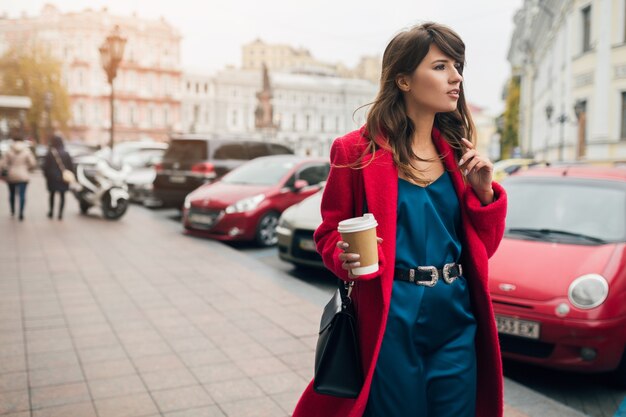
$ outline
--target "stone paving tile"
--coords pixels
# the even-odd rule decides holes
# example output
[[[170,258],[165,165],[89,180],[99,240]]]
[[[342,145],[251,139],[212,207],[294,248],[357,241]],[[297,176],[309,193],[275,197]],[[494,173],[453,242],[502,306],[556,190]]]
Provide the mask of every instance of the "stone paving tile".
[[[142,373],[141,377],[150,391],[168,389],[189,386],[197,384],[197,381],[193,374],[186,368],[181,368],[177,369],[173,369],[146,373]]]
[[[209,384],[221,381],[245,378],[245,373],[232,362],[222,363],[191,368],[191,371],[202,384]]]
[[[297,370],[305,368],[312,368],[314,363],[314,353],[305,351],[303,352],[298,352],[286,354],[280,356],[281,359],[290,369]]]
[[[84,377],[81,368],[76,365],[70,367],[54,368],[45,368],[30,370],[29,373],[29,383],[31,387],[39,387],[53,385],[58,385],[84,381]]]
[[[90,398],[87,386],[84,382],[76,383],[34,388],[31,389],[31,401],[33,409],[43,408],[82,402],[90,401]]]
[[[195,367],[205,365],[227,362],[230,360],[221,350],[217,349],[212,349],[210,350],[203,350],[199,351],[183,352],[179,354],[182,361],[189,367]]]
[[[165,338],[172,340],[180,338],[184,338],[203,337],[203,333],[199,330],[194,325],[189,324],[182,326],[168,326],[158,327],[160,334]]]
[[[231,380],[216,382],[218,383],[205,384],[206,389],[214,400],[220,405],[223,403],[237,401],[250,398],[255,398],[264,396],[263,391],[250,379],[244,378],[242,379]]]
[[[134,375],[129,375],[112,378],[92,380],[88,382],[91,394],[94,400],[139,393],[147,393],[147,390],[142,381],[137,375],[133,374]]]
[[[31,412],[29,411],[22,411],[24,412],[11,413],[7,414],[3,414],[2,417],[31,417]]]
[[[3,360],[4,358],[22,355],[24,354],[25,344],[21,342],[17,343],[4,344],[0,345],[0,360]]]
[[[97,347],[91,348],[77,349],[80,359],[82,363],[93,363],[105,361],[119,360],[123,359],[127,359],[128,357],[121,345],[114,345],[116,346]]]
[[[32,318],[25,320],[24,327],[28,330],[50,329],[53,328],[65,328],[66,326],[65,318],[60,316],[56,317]]]
[[[184,352],[200,350],[205,350],[214,349],[217,347],[209,339],[203,336],[198,337],[184,338],[172,338],[169,342],[173,349],[177,352]]]
[[[272,395],[293,391],[295,387],[304,386],[307,381],[297,374],[293,372],[285,372],[273,374],[256,376],[251,379],[266,393]]]
[[[121,342],[125,345],[138,345],[156,342],[163,342],[164,340],[158,332],[152,329],[147,330],[143,330],[135,331],[137,330],[118,331],[117,334]]]
[[[124,345],[129,357],[130,356],[133,360],[134,359],[147,356],[160,355],[172,353],[172,349],[163,341],[159,342],[147,343],[134,344],[130,344]]]
[[[290,415],[292,414],[301,395],[305,388],[305,385],[303,385],[301,390],[292,390],[276,394],[271,395],[271,398],[286,412]]]
[[[263,358],[248,359],[244,356],[245,360],[241,358],[235,361],[236,365],[248,376],[251,377],[276,373],[286,372],[290,370],[285,364],[275,357],[271,356]]]
[[[0,345],[11,344],[23,344],[24,340],[23,333],[14,331],[8,331],[0,331]]]
[[[93,404],[90,402],[81,403],[71,404],[34,410],[32,417],[97,417]]]
[[[12,391],[21,390],[26,390],[28,387],[27,372],[18,372],[16,373],[12,373],[0,374],[0,392]]]
[[[213,405],[211,406],[191,409],[166,413],[163,415],[166,417],[226,417],[226,415],[222,412],[218,406]]]
[[[529,417],[528,415],[505,404],[504,409],[504,417]]]
[[[132,361],[137,369],[141,373],[146,373],[178,369],[186,367],[185,365],[177,355],[173,354],[167,354],[163,355],[159,355],[137,358]]]
[[[280,339],[265,341],[259,341],[263,346],[273,354],[280,357],[284,354],[288,354],[300,352],[312,351],[312,349],[304,343],[298,339],[290,338],[283,338],[285,339]]]
[[[118,397],[99,400],[94,401],[97,412],[99,417],[141,417],[153,414],[158,415],[160,414],[152,398],[146,393],[142,393]]]
[[[22,353],[21,355],[9,356],[0,358],[0,374],[16,372],[25,371],[26,369],[26,364],[25,355]]]
[[[151,394],[162,413],[173,411],[199,407],[214,404],[212,399],[202,386],[197,385],[192,386],[160,391],[153,391]]]
[[[224,349],[226,355],[233,360],[237,360],[243,358],[251,359],[260,358],[271,356],[271,353],[259,343],[254,342],[252,343],[242,344],[228,347]]]
[[[101,379],[109,378],[133,374],[135,373],[135,369],[129,359],[121,359],[115,360],[98,362],[83,364],[83,370],[88,380]]]
[[[0,392],[0,415],[3,414],[28,410],[30,406],[29,401],[28,391],[25,389],[23,389],[18,391]]]
[[[117,338],[111,331],[110,333],[106,333],[75,337],[73,342],[77,349],[85,349],[90,348],[101,347],[120,346]]]
[[[253,398],[234,402],[226,403],[221,403],[220,406],[225,410],[228,417],[286,417],[289,415],[283,410],[273,401],[269,398]]]
[[[61,368],[66,367],[79,366],[78,357],[74,351],[62,351],[60,352],[49,352],[29,355],[28,360],[28,364],[29,370],[43,369],[48,368]]]
[[[27,342],[27,349],[28,355],[43,353],[62,351],[70,351],[74,350],[71,339],[69,338],[43,340],[41,341]]]

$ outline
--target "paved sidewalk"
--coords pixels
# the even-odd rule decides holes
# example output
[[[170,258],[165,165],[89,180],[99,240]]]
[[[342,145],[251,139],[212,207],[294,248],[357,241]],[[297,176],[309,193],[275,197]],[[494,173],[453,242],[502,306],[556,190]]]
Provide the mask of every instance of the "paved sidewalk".
[[[270,269],[218,242],[184,236],[178,224],[160,219],[158,214],[134,205],[120,221],[105,221],[97,215],[80,216],[74,198],[68,194],[65,221],[50,220],[45,216],[47,199],[42,179],[37,175],[29,186],[25,222],[9,217],[6,186],[0,183],[0,415],[15,417],[148,417],[157,416],[180,417],[289,417],[299,395],[312,376],[313,352],[320,313],[328,294]],[[506,417],[583,416],[510,381],[506,381]]]

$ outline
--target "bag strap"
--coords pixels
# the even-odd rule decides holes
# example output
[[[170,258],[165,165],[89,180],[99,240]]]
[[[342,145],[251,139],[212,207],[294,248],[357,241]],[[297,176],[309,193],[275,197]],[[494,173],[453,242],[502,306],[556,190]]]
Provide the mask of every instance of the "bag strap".
[[[350,295],[355,284],[355,280],[348,283],[338,278],[338,284],[342,301],[345,306],[346,302],[351,302]],[[358,185],[362,193],[361,216],[368,212],[363,173],[362,169],[359,170],[359,177]],[[357,210],[358,212],[358,207],[355,203],[354,212],[354,217],[358,217]]]
[[[58,153],[55,148],[54,149],[52,146],[51,151],[56,161],[57,165],[61,170],[61,171],[65,171],[66,169],[58,154]]]

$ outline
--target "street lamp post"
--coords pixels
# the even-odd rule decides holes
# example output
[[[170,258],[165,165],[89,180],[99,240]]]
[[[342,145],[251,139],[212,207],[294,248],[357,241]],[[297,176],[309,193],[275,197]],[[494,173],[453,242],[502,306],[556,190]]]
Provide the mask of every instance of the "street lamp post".
[[[116,26],[99,49],[102,66],[105,71],[111,91],[110,96],[110,114],[111,118],[110,127],[110,137],[109,146],[112,152],[114,144],[114,125],[115,121],[114,108],[114,80],[116,77],[119,64],[123,58],[124,50],[127,39],[121,36],[119,26]]]

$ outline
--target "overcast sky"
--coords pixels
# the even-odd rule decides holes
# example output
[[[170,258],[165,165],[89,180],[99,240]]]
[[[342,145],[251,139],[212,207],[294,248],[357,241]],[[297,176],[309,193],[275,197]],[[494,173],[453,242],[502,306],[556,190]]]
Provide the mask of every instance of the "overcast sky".
[[[468,100],[495,115],[503,110],[501,94],[504,85],[510,74],[510,67],[506,58],[513,26],[513,16],[524,0],[441,0],[437,1],[403,0],[370,1],[356,0],[320,0],[312,1],[284,0],[234,0],[228,1],[160,0],[58,0],[54,3],[62,12],[79,11],[88,7],[99,9],[106,6],[111,13],[128,15],[135,11],[142,18],[158,18],[162,16],[182,32],[182,68],[216,70],[228,64],[241,66],[241,45],[257,38],[274,43],[285,43],[309,49],[316,59],[332,62],[341,61],[351,67],[357,64],[361,55],[381,54],[389,41],[400,29],[429,20],[448,25],[458,32],[466,44],[466,56],[465,83]],[[44,4],[51,1],[37,0],[0,0],[0,11],[7,12],[10,17],[19,17],[23,11],[30,16],[39,14]]]

